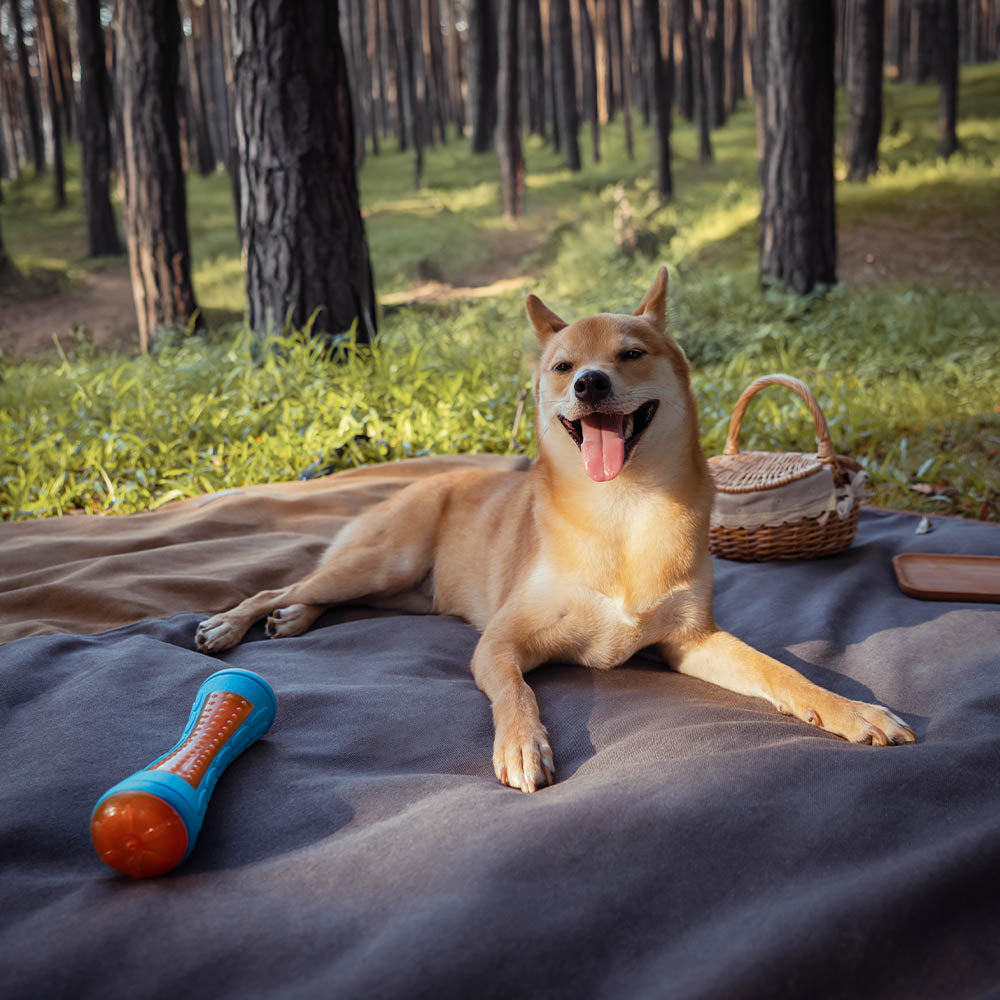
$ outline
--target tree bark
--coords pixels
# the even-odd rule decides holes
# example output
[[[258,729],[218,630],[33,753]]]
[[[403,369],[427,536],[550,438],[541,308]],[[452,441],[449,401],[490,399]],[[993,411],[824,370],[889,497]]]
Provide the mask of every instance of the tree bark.
[[[805,295],[818,285],[836,283],[836,234],[833,162],[834,136],[834,17],[832,0],[816,0],[806,5],[797,0],[769,0],[767,26],[764,145],[760,269],[763,282],[777,281]]]
[[[664,199],[670,199],[673,194],[670,136],[671,132],[672,75],[662,55],[659,5],[657,0],[643,0],[643,32],[646,46],[647,78],[652,83],[651,104],[651,115],[653,119],[657,162],[657,188]]]
[[[570,171],[578,171],[582,168],[578,139],[579,121],[576,99],[576,87],[571,16],[568,0],[550,0],[550,48],[552,53],[555,101],[555,112],[558,120],[560,138]]]
[[[191,280],[185,185],[181,162],[176,103],[181,39],[181,22],[176,4],[153,0],[130,0],[118,6],[118,66],[122,116],[124,219],[141,349],[145,353],[157,328],[187,324],[197,308]]]
[[[727,69],[726,78],[726,112],[730,113],[734,110],[737,102],[746,96],[745,78],[743,13],[743,0],[729,0],[727,7],[726,27],[727,31],[726,58]]]
[[[336,0],[305,0],[292,4],[276,0],[232,0],[235,126],[241,182],[240,219],[250,324],[254,330],[280,329],[287,316],[294,327],[302,328],[318,309],[313,331],[336,335],[356,324],[357,340],[368,341],[376,334],[374,286],[357,185],[351,102]]]
[[[100,0],[77,0],[77,43],[80,68],[82,185],[88,230],[88,255],[93,256],[121,254],[122,250],[110,197],[111,153],[110,115],[111,105],[110,81],[107,72],[103,29],[100,22]]]
[[[939,83],[939,155],[946,159],[958,149],[958,143],[956,130],[958,93],[958,49],[959,45],[957,0],[939,0],[937,15],[936,73]]]
[[[726,119],[725,96],[725,29],[724,0],[702,0],[703,6],[704,28],[703,48],[706,77],[706,91],[710,112],[710,124],[712,128],[723,127]]]
[[[500,163],[503,210],[506,217],[515,218],[523,213],[525,170],[520,138],[519,110],[520,106],[518,62],[518,11],[520,0],[500,0],[498,107],[497,149]]]
[[[690,28],[692,12],[692,0],[672,0],[671,11],[671,29],[673,37],[678,112],[688,121],[692,121],[694,117],[695,98],[694,89],[694,72]]]
[[[854,181],[863,180],[878,170],[878,155],[883,113],[883,99],[882,90],[883,66],[884,0],[849,0],[853,8],[851,14],[851,36],[848,43],[848,86],[849,114],[847,148],[848,179]]]
[[[185,12],[190,19],[192,33],[184,39],[185,51],[182,57],[187,72],[183,74],[189,93],[189,134],[194,146],[195,158],[199,174],[206,176],[214,172],[216,165],[216,158],[210,130],[205,82],[203,78],[201,53],[204,33],[203,20],[205,12],[203,7],[188,0],[185,6]]]
[[[36,46],[38,51],[40,75],[45,81],[53,146],[53,159],[54,203],[57,210],[66,207],[65,182],[66,178],[63,145],[63,134],[64,116],[62,111],[58,81],[58,61],[54,19],[49,0],[36,0]]]
[[[591,126],[592,153],[594,164],[599,163],[601,159],[600,144],[600,129],[598,109],[598,83],[596,59],[596,51],[593,22],[585,0],[578,5],[580,33],[582,100],[585,115]]]
[[[10,0],[10,7],[14,29],[14,39],[22,88],[25,111],[27,119],[27,132],[32,161],[37,174],[43,174],[47,169],[40,108],[30,71],[27,49],[24,39],[23,23],[19,0]]]
[[[468,95],[468,119],[472,129],[471,144],[473,152],[482,153],[492,150],[497,119],[497,80],[498,61],[495,0],[469,0],[467,7],[468,24],[467,65]]]
[[[695,113],[697,121],[699,145],[699,162],[703,164],[714,160],[710,134],[711,124],[711,101],[709,92],[704,20],[707,15],[707,0],[694,0],[694,7],[690,23],[691,52],[693,67]]]
[[[627,157],[631,162],[634,158],[634,152],[632,82],[632,0],[622,0],[619,6],[621,17],[622,94],[624,138]]]

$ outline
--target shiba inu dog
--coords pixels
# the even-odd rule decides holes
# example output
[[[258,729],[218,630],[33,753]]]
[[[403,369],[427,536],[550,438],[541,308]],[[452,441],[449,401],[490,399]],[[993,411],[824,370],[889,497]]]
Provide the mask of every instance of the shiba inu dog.
[[[254,622],[267,614],[267,633],[275,638],[301,634],[331,605],[349,602],[403,610],[461,616],[482,632],[471,663],[473,678],[491,703],[495,729],[493,765],[500,782],[530,793],[554,780],[553,755],[526,672],[548,661],[571,662],[598,669],[614,668],[645,647],[657,647],[669,667],[737,692],[766,699],[781,711],[855,742],[880,746],[913,742],[916,734],[888,709],[834,695],[717,627],[712,614],[713,567],[707,544],[714,485],[700,443],[688,363],[666,324],[667,271],[663,267],[633,315],[596,314],[567,324],[531,294],[525,303],[542,351],[535,378],[538,456],[528,471],[456,470],[417,481],[342,528],[314,571],[289,587],[260,593],[198,625],[196,644],[210,654],[234,647]]]

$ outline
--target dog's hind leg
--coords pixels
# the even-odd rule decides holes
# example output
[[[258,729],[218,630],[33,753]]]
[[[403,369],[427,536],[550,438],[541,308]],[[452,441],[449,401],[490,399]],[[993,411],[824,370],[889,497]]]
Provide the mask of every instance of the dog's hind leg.
[[[206,653],[218,653],[237,645],[254,622],[270,614],[268,633],[272,638],[301,634],[331,605],[370,600],[384,607],[393,595],[405,595],[417,589],[431,571],[436,526],[446,495],[446,486],[429,480],[417,483],[348,523],[333,541],[314,572],[285,588],[263,591],[248,598],[232,609],[213,616],[200,623],[195,634],[197,648]],[[412,602],[401,596],[401,602],[409,607]]]

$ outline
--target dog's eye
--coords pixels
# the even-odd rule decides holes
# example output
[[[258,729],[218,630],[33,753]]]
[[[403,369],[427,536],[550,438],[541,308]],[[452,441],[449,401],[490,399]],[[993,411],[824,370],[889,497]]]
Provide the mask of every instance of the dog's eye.
[[[557,363],[552,367],[552,371],[560,373],[564,373],[570,371],[574,365],[567,361],[562,361]]]
[[[627,361],[635,360],[643,356],[646,352],[639,349],[630,349],[622,352],[619,356],[620,360]]]

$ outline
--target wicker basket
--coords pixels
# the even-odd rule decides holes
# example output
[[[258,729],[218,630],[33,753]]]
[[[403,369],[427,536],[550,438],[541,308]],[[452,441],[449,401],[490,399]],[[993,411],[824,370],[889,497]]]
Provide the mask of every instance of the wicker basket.
[[[743,392],[734,409],[723,454],[708,459],[718,492],[710,534],[711,553],[729,559],[748,561],[819,557],[842,551],[853,542],[860,515],[859,498],[866,477],[857,462],[834,451],[826,421],[814,396],[805,384],[791,376],[776,374],[758,379]],[[791,388],[804,400],[815,422],[818,448],[816,453],[739,452],[738,440],[748,402],[761,388],[776,384]],[[752,511],[769,510],[764,516]],[[808,502],[802,500],[803,494],[812,497]],[[744,520],[748,526],[733,526]]]

